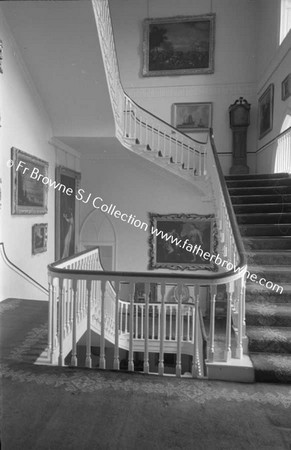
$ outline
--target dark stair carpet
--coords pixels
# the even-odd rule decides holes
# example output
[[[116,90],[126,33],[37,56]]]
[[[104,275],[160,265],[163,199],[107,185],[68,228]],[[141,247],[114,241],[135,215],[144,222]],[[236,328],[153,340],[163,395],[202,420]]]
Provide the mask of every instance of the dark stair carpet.
[[[7,299],[0,303],[0,358],[2,363],[9,362],[9,365],[19,364],[20,362],[29,363],[34,363],[47,346],[47,340],[48,302],[43,301],[12,299]]]
[[[226,180],[247,255],[249,271],[257,275],[258,279],[262,277],[283,288],[283,294],[279,288],[272,290],[248,280],[246,290],[246,332],[249,344],[249,353],[254,365],[256,381],[287,383],[291,383],[291,177],[287,174],[251,175],[227,176]]]

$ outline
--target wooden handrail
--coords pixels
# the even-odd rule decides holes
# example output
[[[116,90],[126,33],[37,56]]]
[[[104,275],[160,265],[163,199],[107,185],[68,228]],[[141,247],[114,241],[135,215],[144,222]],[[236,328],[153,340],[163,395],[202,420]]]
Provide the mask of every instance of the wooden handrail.
[[[0,245],[1,248],[2,246],[2,250],[3,256],[7,263],[10,265],[25,278],[30,282],[37,286],[37,287],[43,291],[48,294],[49,293],[48,289],[43,286],[37,281],[21,269],[12,262],[8,257],[5,250],[4,243],[5,242],[1,242]]]
[[[209,137],[210,135],[210,141],[213,152],[214,157],[218,174],[226,205],[233,232],[238,251],[240,258],[240,266],[243,267],[247,265],[247,260],[243,243],[234,211],[230,197],[222,170],[215,144],[214,139],[213,130],[211,127]]]
[[[175,134],[180,134],[184,136],[188,139],[196,143],[201,145],[206,144],[206,142],[202,142],[195,139],[189,136],[183,132],[184,131],[179,130],[167,122],[142,107],[129,97],[130,96],[123,91],[124,96],[139,109],[143,111],[145,113],[149,115],[159,122],[163,123],[163,124],[172,129],[174,135]],[[208,127],[205,131],[205,133],[209,131]]]
[[[90,249],[77,254],[63,260],[57,261],[48,265],[48,269],[51,273],[67,275],[79,275],[85,277],[94,277],[110,279],[112,280],[117,279],[121,279],[124,281],[134,278],[144,278],[154,280],[153,282],[167,279],[174,280],[178,278],[182,280],[187,280],[192,283],[194,279],[197,284],[217,284],[217,282],[221,280],[221,284],[236,280],[241,277],[243,270],[240,270],[236,272],[233,270],[221,273],[203,275],[175,273],[139,272],[117,271],[89,270],[67,269],[58,267],[58,264],[62,263],[65,261],[69,262],[70,260],[93,250]]]

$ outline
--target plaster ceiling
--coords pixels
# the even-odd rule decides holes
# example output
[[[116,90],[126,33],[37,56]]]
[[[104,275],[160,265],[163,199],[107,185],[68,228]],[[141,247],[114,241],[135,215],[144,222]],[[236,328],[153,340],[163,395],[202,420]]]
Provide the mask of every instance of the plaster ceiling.
[[[114,136],[114,123],[101,54],[96,26],[91,2],[86,0],[76,1],[1,1],[1,8],[8,23],[36,88],[39,93],[52,124],[53,134],[57,136],[88,136],[101,137]]]

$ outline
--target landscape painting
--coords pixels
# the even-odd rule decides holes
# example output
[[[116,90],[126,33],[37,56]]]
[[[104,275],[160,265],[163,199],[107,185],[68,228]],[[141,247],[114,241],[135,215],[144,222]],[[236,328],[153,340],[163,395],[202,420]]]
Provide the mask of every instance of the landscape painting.
[[[212,103],[177,103],[173,105],[173,126],[185,132],[189,132],[204,131],[212,126]]]
[[[214,72],[214,38],[215,18],[215,14],[206,14],[208,15],[153,19],[146,19],[144,22],[144,36],[143,51],[144,55],[143,76],[159,76],[197,74],[205,74]]]
[[[48,162],[42,160],[18,149],[13,147],[11,150],[11,160],[13,164],[11,168],[12,193],[11,200],[11,213],[14,215],[23,215],[25,214],[36,215],[48,213],[47,204],[48,187],[40,181],[31,176],[34,169],[36,173],[42,174],[46,178],[48,175]]]

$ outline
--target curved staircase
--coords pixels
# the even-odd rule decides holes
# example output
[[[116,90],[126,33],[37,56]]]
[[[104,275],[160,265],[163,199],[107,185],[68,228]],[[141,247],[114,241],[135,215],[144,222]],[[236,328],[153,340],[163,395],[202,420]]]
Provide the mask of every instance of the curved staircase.
[[[246,291],[246,332],[249,342],[249,352],[255,368],[256,381],[285,382],[291,382],[291,178],[288,174],[283,173],[270,175],[253,175],[231,176],[225,177],[247,254],[249,272],[258,275],[258,280],[262,277],[283,288],[283,293],[277,288],[272,290],[248,279]]]

